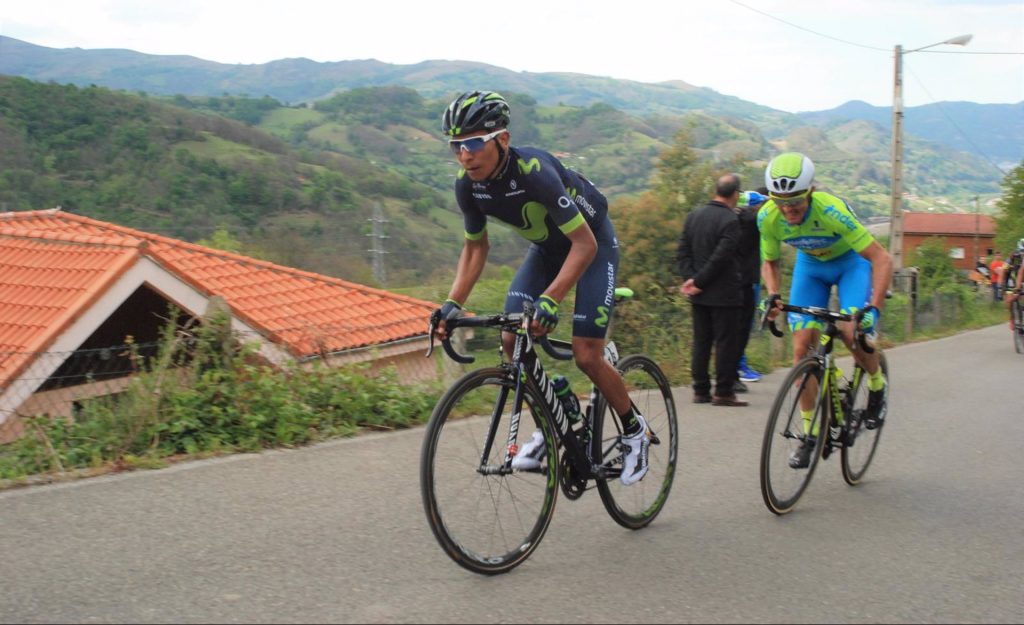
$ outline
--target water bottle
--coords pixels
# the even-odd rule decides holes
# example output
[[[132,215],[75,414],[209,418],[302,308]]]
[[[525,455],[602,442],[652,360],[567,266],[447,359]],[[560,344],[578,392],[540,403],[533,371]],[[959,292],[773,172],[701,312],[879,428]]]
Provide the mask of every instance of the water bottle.
[[[562,405],[570,422],[574,423],[578,421],[580,417],[580,404],[578,399],[571,389],[568,379],[564,376],[558,375],[553,378],[552,382],[555,393]]]

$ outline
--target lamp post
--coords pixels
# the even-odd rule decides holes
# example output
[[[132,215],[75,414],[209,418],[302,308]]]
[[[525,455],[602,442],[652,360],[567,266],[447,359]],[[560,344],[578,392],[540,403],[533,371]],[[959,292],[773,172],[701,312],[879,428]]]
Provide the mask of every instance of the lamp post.
[[[903,138],[902,59],[907,54],[940,45],[966,45],[971,39],[973,35],[967,34],[911,50],[904,51],[901,45],[896,45],[894,51],[894,78],[892,136],[892,158],[891,167],[892,173],[891,196],[890,233],[889,249],[893,259],[893,268],[896,272],[903,268],[903,220],[902,197],[903,175],[902,171],[903,161]]]

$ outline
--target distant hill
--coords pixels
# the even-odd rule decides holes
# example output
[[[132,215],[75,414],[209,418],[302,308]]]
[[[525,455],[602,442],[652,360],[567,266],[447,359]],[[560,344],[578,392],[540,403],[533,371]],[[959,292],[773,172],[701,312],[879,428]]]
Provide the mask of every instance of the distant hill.
[[[189,56],[161,56],[116,49],[53,49],[0,35],[0,74],[16,75],[39,81],[101,86],[156,95],[219,96],[226,94],[259,98],[266,95],[285,104],[311,103],[354,88],[392,85],[410,88],[429,98],[447,99],[467,88],[466,75],[472,75],[474,84],[500,91],[529,94],[541,104],[586,107],[600,102],[637,117],[683,115],[695,112],[740,119],[757,124],[766,138],[774,140],[803,125],[829,126],[855,120],[872,121],[887,129],[890,125],[891,109],[854,101],[830,110],[794,115],[679,81],[647,83],[580,74],[517,72],[485,64],[462,61],[427,61],[410,65],[394,65],[370,59],[320,63],[304,58],[278,60],[263,64],[243,65],[222,64]],[[1024,159],[1024,104],[981,104],[954,102],[911,107],[905,111],[906,132],[958,150],[973,153],[996,164],[1015,164]]]
[[[904,125],[905,133],[983,157],[1007,169],[1024,161],[1024,101],[1014,104],[980,104],[968,102],[944,102],[912,107],[904,111]],[[861,101],[852,101],[830,110],[799,114],[800,118],[811,124],[827,127],[853,120],[871,121],[890,132],[892,121],[892,107],[876,107]]]
[[[125,50],[54,49],[0,36],[0,73],[84,86],[91,84],[154,94],[219,96],[225,94],[271,97],[285,103],[301,103],[326,98],[338,91],[360,87],[398,85],[414,89],[428,97],[450,98],[466,89],[466,74],[472,74],[474,83],[496,90],[531,94],[542,103],[586,106],[601,101],[631,114],[650,114],[705,110],[751,118],[773,119],[789,114],[679,81],[652,84],[571,73],[542,73],[516,72],[490,65],[461,61],[427,61],[410,65],[393,65],[374,60],[315,62],[305,58],[279,60],[257,65],[228,65],[186,56],[151,55]]]

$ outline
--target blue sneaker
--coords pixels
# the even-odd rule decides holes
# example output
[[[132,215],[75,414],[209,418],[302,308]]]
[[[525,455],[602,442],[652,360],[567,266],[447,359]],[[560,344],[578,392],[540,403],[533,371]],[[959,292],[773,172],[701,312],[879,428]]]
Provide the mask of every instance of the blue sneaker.
[[[745,362],[740,365],[737,372],[740,380],[744,382],[759,382],[763,375],[752,369]]]

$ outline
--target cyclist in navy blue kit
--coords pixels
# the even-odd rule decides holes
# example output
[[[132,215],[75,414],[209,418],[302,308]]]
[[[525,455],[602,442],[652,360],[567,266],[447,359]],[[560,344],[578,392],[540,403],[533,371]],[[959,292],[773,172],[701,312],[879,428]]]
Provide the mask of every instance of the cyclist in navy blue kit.
[[[632,404],[621,376],[604,357],[605,338],[614,303],[615,276],[618,268],[618,243],[608,213],[607,200],[589,180],[569,169],[547,151],[510,145],[510,109],[504,98],[495,92],[475,91],[462,94],[451,103],[443,115],[442,128],[451,149],[462,168],[455,183],[455,196],[464,217],[465,237],[453,284],[441,311],[440,337],[447,335],[442,321],[458,315],[485,267],[489,249],[487,223],[490,216],[510,226],[530,242],[529,249],[507,292],[505,312],[522,312],[524,301],[534,302],[537,313],[532,331],[540,336],[553,330],[559,321],[559,304],[575,285],[576,289],[572,345],[575,363],[601,391],[624,424],[623,443],[629,446],[620,480],[627,486],[640,480],[647,472],[650,435],[645,421]],[[518,470],[538,468],[545,448],[539,430],[517,453],[511,465]],[[507,334],[502,338],[508,354],[515,338]]]

